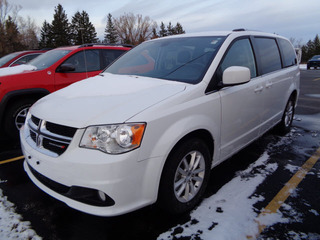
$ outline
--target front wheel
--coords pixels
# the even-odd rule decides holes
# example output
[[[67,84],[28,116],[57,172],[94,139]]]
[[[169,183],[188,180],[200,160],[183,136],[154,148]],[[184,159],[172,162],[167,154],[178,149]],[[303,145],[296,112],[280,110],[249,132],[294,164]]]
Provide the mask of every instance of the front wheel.
[[[4,129],[7,136],[14,140],[18,140],[19,138],[19,129],[21,128],[25,121],[29,109],[35,101],[36,100],[30,99],[22,99],[24,100],[17,101],[12,104],[9,106],[4,119]]]
[[[210,173],[211,163],[209,150],[205,143],[200,139],[190,139],[178,145],[169,156],[163,170],[159,191],[159,205],[165,210],[171,213],[177,214],[189,211],[197,205],[201,199],[208,183]]]

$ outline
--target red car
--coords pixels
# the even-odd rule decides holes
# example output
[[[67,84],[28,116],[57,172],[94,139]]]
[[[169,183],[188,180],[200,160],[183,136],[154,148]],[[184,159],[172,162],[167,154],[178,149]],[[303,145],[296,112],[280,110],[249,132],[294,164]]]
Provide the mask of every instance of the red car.
[[[85,44],[86,45],[56,48],[45,53],[28,63],[28,65],[22,65],[10,68],[4,68],[0,69],[0,137],[6,136],[12,139],[18,139],[18,130],[24,123],[28,110],[33,103],[44,96],[50,93],[67,86],[72,83],[98,74],[106,67],[126,51],[132,48],[128,46],[124,46]]]
[[[48,50],[27,50],[29,51],[24,51],[16,52],[6,55],[1,58],[0,59],[0,68],[16,66],[18,65],[25,64],[32,60],[43,53],[47,51]]]

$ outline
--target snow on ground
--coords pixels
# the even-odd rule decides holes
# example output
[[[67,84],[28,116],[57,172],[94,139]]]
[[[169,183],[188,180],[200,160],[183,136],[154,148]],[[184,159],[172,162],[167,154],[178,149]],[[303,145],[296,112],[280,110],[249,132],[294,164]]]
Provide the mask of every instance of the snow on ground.
[[[3,195],[1,188],[0,190],[0,239],[7,240],[13,239],[18,240],[41,240],[42,238],[38,236],[37,235],[35,231],[31,229],[30,222],[24,221],[22,221],[22,216],[16,213],[15,214],[15,209],[14,204],[9,201],[8,201],[7,197]]]
[[[307,69],[307,65],[305,64],[300,64],[299,66],[301,70],[306,70]]]
[[[303,222],[303,214],[298,212],[295,208],[283,202],[282,208],[275,213],[258,216],[260,212],[253,207],[257,203],[265,198],[254,193],[258,186],[265,180],[267,176],[275,172],[278,167],[277,163],[268,163],[269,157],[266,151],[257,161],[249,166],[246,170],[238,172],[236,177],[222,187],[217,193],[203,201],[198,208],[191,213],[191,220],[181,225],[176,226],[159,236],[158,240],[186,239],[195,240],[201,239],[206,240],[216,239],[223,240],[253,239],[255,239],[259,231],[259,226],[270,226],[279,223]],[[309,116],[296,116],[296,125],[304,124],[303,126],[307,125],[311,129],[319,129],[320,125],[320,114]],[[316,233],[306,233],[291,231],[287,233],[290,239],[300,240],[304,239],[313,240],[320,240],[320,235]],[[299,135],[294,127],[289,134],[270,146],[272,148],[289,144],[295,134]],[[290,164],[290,159],[284,168],[293,174],[300,168]],[[299,198],[298,191],[294,190],[291,195],[291,197]],[[310,212],[316,216],[320,214],[315,210],[311,208]],[[316,177],[320,177],[320,172],[318,172]]]
[[[269,155],[265,152],[256,162],[250,165],[248,169],[239,172],[235,178],[225,185],[214,195],[202,202],[200,206],[191,213],[191,220],[183,225],[180,225],[159,236],[158,239],[171,239],[187,237],[191,239],[203,239],[207,240],[212,239],[247,239],[248,235],[253,237],[258,234],[258,224],[255,220],[258,215],[253,206],[256,203],[265,199],[261,196],[254,195],[256,188],[264,181],[266,177],[274,172],[278,166],[276,163],[268,164]],[[275,214],[270,214],[262,219],[259,219],[261,224],[270,225],[279,222],[286,222],[286,219],[282,219],[282,214],[279,212]]]
[[[21,73],[25,71],[31,71],[36,69],[36,67],[31,65],[20,65],[18,66],[10,67],[0,68],[0,76],[12,75]]]

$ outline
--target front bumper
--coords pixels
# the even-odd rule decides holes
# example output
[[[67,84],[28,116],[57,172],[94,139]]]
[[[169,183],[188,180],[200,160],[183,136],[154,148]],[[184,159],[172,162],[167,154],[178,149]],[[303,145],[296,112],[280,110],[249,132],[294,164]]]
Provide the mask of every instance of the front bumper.
[[[162,163],[162,157],[155,157],[151,159],[147,159],[139,160],[141,148],[127,153],[116,155],[111,155],[95,150],[86,149],[77,147],[83,131],[78,130],[68,148],[67,151],[58,157],[52,157],[38,151],[29,145],[25,139],[23,126],[20,132],[21,144],[22,150],[25,156],[24,168],[32,181],[41,189],[55,198],[64,202],[71,207],[84,212],[100,216],[114,216],[130,212],[156,202]],[[103,195],[99,202],[90,200],[99,200],[100,195]],[[100,204],[101,202],[105,197],[105,204]]]

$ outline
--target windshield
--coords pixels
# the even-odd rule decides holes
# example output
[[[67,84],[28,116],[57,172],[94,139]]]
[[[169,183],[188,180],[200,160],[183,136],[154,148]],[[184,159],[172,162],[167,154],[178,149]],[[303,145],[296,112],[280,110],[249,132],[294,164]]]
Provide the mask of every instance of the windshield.
[[[316,55],[312,57],[312,60],[320,60],[320,55]]]
[[[225,37],[212,36],[210,37],[192,37],[170,38],[163,38],[158,40],[146,42],[136,47],[121,57],[104,71],[105,72],[116,74],[144,76],[163,79],[190,83],[195,84],[200,82],[213,59],[224,40]]]
[[[12,53],[2,57],[1,59],[0,57],[0,67],[1,67],[8,62],[20,54],[19,52],[17,53]]]
[[[52,50],[45,53],[39,56],[27,64],[35,66],[37,69],[38,70],[42,70],[49,67],[56,62],[66,55],[72,51],[70,50],[62,50],[56,49],[58,50]]]

